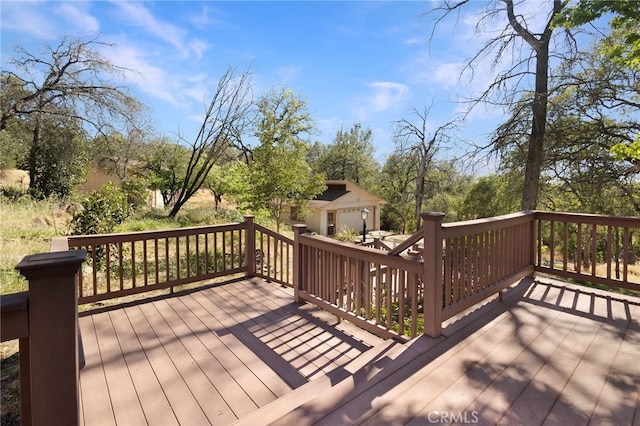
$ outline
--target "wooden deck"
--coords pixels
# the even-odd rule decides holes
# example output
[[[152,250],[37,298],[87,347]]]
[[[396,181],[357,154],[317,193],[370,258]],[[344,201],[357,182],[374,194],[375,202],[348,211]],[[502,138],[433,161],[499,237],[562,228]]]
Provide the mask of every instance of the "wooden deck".
[[[235,424],[330,425],[355,424],[388,425],[454,423],[525,425],[548,424],[640,425],[640,299],[549,280],[525,281],[507,292],[502,303],[495,300],[449,321],[440,339],[421,337],[408,343],[382,342],[343,323],[337,329],[318,320],[310,306],[293,305],[289,290],[258,280],[247,280],[87,316],[80,319],[87,364],[80,374],[84,424],[163,425]]]
[[[82,416],[85,425],[162,425],[179,424],[186,425],[229,424],[316,378],[328,374],[336,381],[349,375],[344,366],[381,340],[348,324],[337,325],[332,317],[310,307],[293,304],[292,290],[259,279],[232,282],[172,297],[163,297],[113,310],[81,316],[80,323],[86,363],[80,374]]]

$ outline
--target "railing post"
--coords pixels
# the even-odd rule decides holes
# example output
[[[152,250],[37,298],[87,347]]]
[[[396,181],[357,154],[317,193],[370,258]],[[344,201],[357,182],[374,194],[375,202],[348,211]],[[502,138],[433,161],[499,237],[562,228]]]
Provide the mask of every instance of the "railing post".
[[[85,250],[44,253],[27,256],[15,267],[29,282],[29,343],[31,379],[31,420],[33,424],[78,424],[80,419],[79,414],[79,399],[78,378],[79,374],[78,347],[77,290],[78,273],[86,254]]]
[[[254,277],[256,274],[256,257],[255,236],[255,232],[254,215],[245,215],[244,218],[247,226],[246,231],[246,242],[245,240],[246,253],[247,271],[246,273],[248,277]]]
[[[294,299],[294,303],[301,303],[301,300],[299,296],[300,286],[301,288],[303,270],[302,266],[302,249],[300,243],[300,235],[306,232],[307,226],[303,224],[297,224],[293,225],[294,235],[294,243],[293,266],[293,277]]]
[[[425,334],[432,337],[437,337],[441,335],[442,327],[443,291],[442,284],[442,234],[441,227],[445,214],[441,213],[423,213],[421,216],[423,221],[424,261],[424,326]]]

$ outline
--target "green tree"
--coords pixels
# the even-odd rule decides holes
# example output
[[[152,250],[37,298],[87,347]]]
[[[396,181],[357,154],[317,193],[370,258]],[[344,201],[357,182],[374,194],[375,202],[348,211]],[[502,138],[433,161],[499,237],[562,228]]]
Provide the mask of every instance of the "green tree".
[[[248,171],[248,166],[242,161],[236,160],[224,164],[220,166],[214,165],[210,172],[204,185],[207,189],[211,190],[214,196],[215,204],[217,210],[224,195],[231,200],[237,201],[242,199],[249,190],[249,185],[247,181]]]
[[[508,175],[493,175],[482,176],[475,180],[468,188],[463,200],[460,213],[461,219],[468,220],[491,217],[511,213],[518,210],[518,206],[517,193],[512,190],[511,182]]]
[[[340,129],[337,133],[333,142],[327,146],[312,165],[317,172],[324,173],[327,179],[334,180],[347,180],[355,183],[367,189],[371,190],[379,171],[379,166],[373,157],[375,149],[371,141],[371,130],[362,128],[361,124],[357,123],[348,130]]]
[[[26,164],[26,160],[31,143],[33,132],[32,125],[28,120],[18,117],[13,117],[8,119],[4,127],[0,132],[0,167],[0,172],[4,169],[15,168],[20,164]],[[0,77],[0,110],[8,109],[15,100],[20,98],[26,96],[27,92],[25,91],[22,83],[17,77],[3,73]]]
[[[381,184],[381,193],[387,202],[382,206],[381,219],[382,222],[381,227],[387,230],[394,230],[404,234],[410,232],[415,231],[415,199],[414,195],[415,191],[415,179],[412,166],[413,160],[407,153],[396,152],[391,154],[387,159],[384,165],[380,176]]]
[[[314,172],[306,160],[310,145],[304,137],[314,129],[312,119],[306,107],[306,102],[290,90],[283,88],[279,90],[273,89],[258,101],[258,114],[255,134],[261,144],[253,150],[253,157],[250,169],[249,178],[251,189],[249,196],[250,205],[254,210],[267,209],[276,223],[278,232],[284,219],[283,214],[288,205],[304,210],[308,201],[325,189],[324,175]]]
[[[456,166],[459,164],[458,160],[440,160],[435,162],[426,175],[426,178],[428,191],[425,192],[425,198],[423,202],[423,211],[429,211],[444,212],[447,216],[446,220],[449,221],[461,220],[460,213],[463,198],[469,183],[469,177],[460,173]]]
[[[613,60],[618,61],[625,66],[640,71],[640,3],[636,0],[580,0],[575,4],[565,7],[553,20],[554,25],[570,28],[577,27],[590,23],[600,18],[604,15],[613,15],[609,23],[613,33],[608,37],[610,41],[602,45],[602,52]]]
[[[30,183],[30,191],[33,196],[39,199],[54,196],[64,198],[70,195],[74,186],[82,182],[86,171],[86,162],[84,133],[77,122],[73,123],[68,120],[64,122],[54,121],[52,117],[41,122],[42,136],[38,137],[41,142],[30,150],[28,161],[29,167],[36,179]]]
[[[14,57],[8,61],[14,70],[2,70],[3,77],[9,77],[2,86],[2,90],[19,96],[10,96],[3,106],[0,121],[0,131],[6,129],[12,119],[30,120],[32,132],[31,152],[28,158],[31,188],[38,196],[46,196],[49,185],[39,183],[41,167],[40,160],[47,161],[38,153],[54,151],[52,147],[42,145],[56,139],[52,136],[46,137],[46,131],[58,128],[45,125],[49,123],[70,123],[74,125],[78,119],[84,129],[93,128],[99,133],[114,130],[123,122],[134,128],[143,108],[141,104],[122,87],[113,84],[109,78],[122,76],[124,69],[114,66],[99,53],[94,47],[106,45],[93,40],[85,41],[80,39],[74,41],[64,38],[55,48],[46,44],[44,56],[37,56],[27,51],[22,47],[16,47]]]
[[[623,67],[640,71],[640,3],[636,0],[579,0],[578,3],[564,8],[560,14],[555,17],[554,24],[568,28],[583,26],[600,18],[604,15],[613,15],[609,22],[611,33],[605,36],[599,47],[599,52],[605,57]],[[627,143],[620,143],[612,147],[612,153],[619,161],[628,160],[640,168],[640,134],[635,141]]]
[[[147,178],[151,189],[158,190],[161,192],[165,206],[173,206],[174,198],[178,192],[183,186],[183,181],[185,176],[190,153],[187,147],[180,144],[174,143],[164,137],[152,140],[144,148],[141,159],[143,172]]]

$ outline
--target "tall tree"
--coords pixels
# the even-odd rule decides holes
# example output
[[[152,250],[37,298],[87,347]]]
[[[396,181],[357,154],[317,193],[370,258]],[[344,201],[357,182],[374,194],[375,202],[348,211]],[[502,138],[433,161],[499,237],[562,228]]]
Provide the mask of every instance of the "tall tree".
[[[431,131],[429,127],[428,118],[431,108],[425,108],[421,111],[413,109],[414,120],[403,119],[396,122],[394,133],[395,153],[402,157],[406,157],[409,161],[404,161],[405,167],[409,168],[408,173],[414,178],[414,217],[416,228],[421,228],[421,215],[426,192],[428,169],[433,166],[434,158],[443,144],[447,143],[451,138],[450,132],[455,126],[454,122],[447,123]]]
[[[94,40],[71,40],[64,38],[54,47],[47,45],[44,57],[36,56],[19,46],[15,48],[15,56],[9,62],[14,70],[2,70],[3,76],[12,76],[2,88],[18,94],[16,85],[20,86],[22,94],[12,99],[3,107],[0,119],[0,130],[4,130],[13,118],[28,119],[32,121],[33,136],[29,160],[30,184],[32,189],[39,185],[38,163],[47,159],[37,158],[37,153],[45,152],[50,148],[41,146],[44,142],[45,122],[56,122],[80,121],[85,129],[91,127],[99,133],[107,133],[124,122],[134,126],[142,110],[142,105],[121,86],[116,85],[107,78],[122,76],[124,69],[116,66],[107,60],[95,49],[99,46],[109,46]]]
[[[399,152],[395,152],[388,157],[382,169],[380,180],[381,194],[386,199],[387,203],[383,205],[381,215],[382,225],[383,229],[399,231],[404,234],[410,231],[415,231],[415,206],[415,181],[414,170],[412,166],[414,162],[412,157],[406,153]]]
[[[468,68],[473,70],[477,62],[494,52],[494,70],[504,60],[507,54],[511,56],[512,64],[499,72],[494,80],[480,96],[472,101],[474,106],[482,102],[490,102],[502,105],[508,105],[518,98],[521,83],[528,81],[527,77],[533,78],[533,95],[528,106],[532,118],[526,160],[521,205],[522,209],[535,209],[537,204],[545,136],[545,126],[547,117],[548,87],[551,51],[550,44],[554,30],[552,24],[554,17],[561,12],[563,5],[562,0],[552,0],[542,31],[534,31],[522,14],[515,11],[516,5],[513,0],[491,1],[476,26],[477,31],[482,31],[486,23],[493,26],[496,18],[505,23],[498,35],[487,42],[467,63]],[[456,13],[470,1],[464,0],[451,3],[447,1],[433,12],[440,12],[435,25],[448,16]],[[529,49],[529,54],[524,53],[519,44],[523,42]],[[497,94],[497,99],[492,97]]]
[[[253,102],[252,98],[251,73],[247,68],[237,76],[235,67],[229,67],[219,80],[212,98],[205,112],[203,121],[195,140],[190,143],[191,152],[182,186],[168,216],[175,216],[186,202],[201,188],[214,165],[225,160],[225,155],[231,147],[235,147],[242,151],[246,150],[241,139],[250,122],[250,110]]]
[[[564,8],[554,19],[554,24],[568,28],[578,27],[592,22],[604,15],[612,15],[609,24],[615,35],[611,42],[603,45],[602,50],[609,58],[626,66],[640,71],[640,3],[636,0],[581,0]]]
[[[624,68],[634,71],[635,77],[640,70],[640,2],[633,0],[580,0],[576,3],[565,8],[555,19],[554,23],[567,28],[579,27],[590,23],[606,14],[612,15],[609,24],[612,30],[601,42],[597,52],[620,68]],[[612,147],[612,153],[619,160],[627,160],[635,164],[640,170],[640,133],[635,140],[625,143],[620,143]],[[635,105],[628,105],[636,108],[640,107],[636,99]]]
[[[553,72],[558,76],[552,80],[553,93],[550,98],[546,134],[545,151],[542,164],[542,184],[551,190],[545,190],[540,202],[553,211],[561,208],[590,213],[619,214],[611,210],[612,203],[601,195],[616,189],[619,193],[626,194],[616,206],[627,203],[631,208],[624,211],[637,209],[638,201],[636,184],[638,171],[632,158],[619,158],[611,152],[618,146],[628,146],[640,133],[637,98],[640,93],[637,84],[637,72],[621,66],[619,62],[610,60],[596,45],[591,52],[584,52],[574,60],[565,62]],[[512,117],[496,131],[495,146],[502,154],[502,170],[517,171],[524,166],[527,139],[525,134],[531,119],[526,108],[520,106],[528,104],[528,100],[524,99],[514,105]]]
[[[357,123],[348,130],[341,129],[337,132],[333,142],[323,151],[313,166],[316,171],[324,173],[327,179],[336,180],[348,180],[370,190],[379,168],[373,157],[375,149],[371,141],[372,132],[369,128],[363,129],[360,123]]]
[[[288,205],[304,210],[308,201],[325,189],[324,175],[314,172],[305,160],[311,144],[303,137],[314,129],[313,121],[306,107],[306,102],[286,87],[279,90],[273,89],[259,100],[256,135],[260,143],[253,151],[253,159],[250,170],[250,203],[253,209],[267,209],[274,220],[275,219],[278,232],[284,219],[283,213]]]

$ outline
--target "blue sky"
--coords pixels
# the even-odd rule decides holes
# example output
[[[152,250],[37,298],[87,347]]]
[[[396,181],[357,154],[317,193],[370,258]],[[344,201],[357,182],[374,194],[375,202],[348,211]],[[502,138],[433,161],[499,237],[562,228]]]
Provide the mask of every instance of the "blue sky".
[[[311,138],[329,144],[342,125],[346,129],[357,123],[372,129],[377,158],[381,161],[393,150],[392,122],[405,118],[412,119],[412,110],[431,106],[429,125],[435,128],[453,119],[463,108],[456,100],[482,90],[492,76],[488,69],[478,69],[473,80],[458,78],[464,60],[474,54],[482,42],[482,36],[473,33],[474,15],[464,15],[456,22],[452,20],[440,26],[433,42],[429,42],[432,18],[424,15],[435,3],[424,1],[347,1],[258,1],[212,2],[190,1],[92,1],[16,1],[1,2],[1,43],[2,69],[8,69],[13,46],[19,44],[37,53],[45,43],[55,44],[61,37],[94,37],[114,45],[101,53],[116,65],[139,71],[129,75],[127,81],[135,95],[149,107],[157,133],[174,138],[178,131],[189,139],[195,134],[202,114],[219,78],[229,65],[253,69],[254,94],[258,96],[274,87],[287,86],[306,100],[318,130]],[[501,112],[478,109],[460,129],[460,136],[482,143],[502,117]],[[539,7],[538,1],[529,2],[529,8]]]

